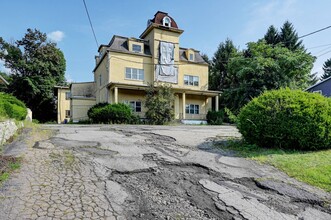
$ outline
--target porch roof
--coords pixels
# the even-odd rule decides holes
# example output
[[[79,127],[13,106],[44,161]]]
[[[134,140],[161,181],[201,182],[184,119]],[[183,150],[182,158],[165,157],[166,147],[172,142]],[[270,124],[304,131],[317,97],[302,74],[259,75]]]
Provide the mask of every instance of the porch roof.
[[[174,92],[174,93],[181,94],[185,93],[186,94],[199,95],[213,97],[220,95],[221,93],[220,91],[202,90],[195,90],[184,88],[172,88]],[[112,82],[107,85],[107,86],[109,89],[113,89],[115,87],[122,89],[137,90],[146,90],[148,87],[148,85],[143,85],[129,84],[116,82]]]

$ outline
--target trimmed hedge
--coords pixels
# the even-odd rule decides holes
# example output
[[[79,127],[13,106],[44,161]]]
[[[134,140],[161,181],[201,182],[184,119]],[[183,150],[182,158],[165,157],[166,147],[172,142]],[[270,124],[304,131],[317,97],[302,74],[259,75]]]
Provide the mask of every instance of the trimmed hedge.
[[[281,89],[266,92],[254,99],[241,109],[237,119],[237,125],[240,132],[248,143],[255,144],[262,147],[274,148],[308,150],[326,149],[331,147],[331,99],[316,93],[310,93],[297,90]]]
[[[213,125],[222,125],[224,118],[224,111],[220,110],[221,111],[208,111],[207,116],[206,114],[207,122],[208,124]]]
[[[13,96],[9,94],[4,93],[0,93],[0,117],[8,118],[12,118],[18,120],[24,120],[26,117],[27,113],[27,109],[24,103]]]
[[[121,103],[115,104],[101,103],[100,103],[95,105],[88,110],[88,116],[94,124],[95,123],[113,123],[118,124],[127,123],[131,123],[135,124],[139,122],[139,118],[138,116],[133,114],[131,109],[128,105]]]

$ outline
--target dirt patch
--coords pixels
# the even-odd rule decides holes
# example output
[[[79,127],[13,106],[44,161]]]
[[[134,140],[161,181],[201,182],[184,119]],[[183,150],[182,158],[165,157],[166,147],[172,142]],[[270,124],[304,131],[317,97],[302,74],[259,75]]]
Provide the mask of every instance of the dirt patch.
[[[0,175],[1,175],[6,172],[9,172],[10,171],[10,167],[9,165],[13,163],[15,163],[19,161],[19,159],[11,156],[1,156],[0,154]]]

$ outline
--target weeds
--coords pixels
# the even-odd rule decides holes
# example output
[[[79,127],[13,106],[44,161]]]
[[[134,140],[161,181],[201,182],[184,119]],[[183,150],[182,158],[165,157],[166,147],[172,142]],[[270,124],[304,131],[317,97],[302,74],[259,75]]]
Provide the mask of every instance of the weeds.
[[[241,140],[237,141],[231,140],[226,144],[220,145],[216,145],[216,147],[235,151],[239,156],[252,159],[261,163],[272,165],[286,173],[290,176],[299,180],[320,188],[331,193],[331,150],[312,151],[287,150],[272,148],[261,148],[255,145],[249,144]]]

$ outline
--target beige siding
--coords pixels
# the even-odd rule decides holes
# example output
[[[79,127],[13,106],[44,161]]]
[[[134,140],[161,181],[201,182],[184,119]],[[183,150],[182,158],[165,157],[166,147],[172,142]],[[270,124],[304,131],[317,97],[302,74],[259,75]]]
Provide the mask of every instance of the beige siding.
[[[206,65],[186,63],[181,62],[181,65],[179,66],[178,83],[179,84],[172,86],[175,88],[183,88],[193,90],[201,90],[205,91],[208,90],[208,66]],[[184,75],[198,76],[199,78],[199,86],[194,86],[184,85]]]
[[[57,109],[57,123],[63,123],[65,122],[65,118],[68,122],[70,119],[70,115],[69,117],[65,117],[66,115],[66,110],[70,110],[70,99],[66,99],[66,93],[71,91],[70,90],[69,88],[58,88],[57,91],[58,98]]]
[[[147,85],[148,83],[152,83],[154,78],[154,70],[153,65],[151,65],[152,60],[151,57],[142,56],[138,55],[127,54],[121,53],[111,52],[110,69],[110,81],[114,83],[122,83],[136,85]],[[144,69],[144,80],[138,80],[126,79],[126,78],[125,74],[127,66],[129,68]]]
[[[72,103],[71,107],[72,111],[72,120],[75,122],[88,119],[87,112],[92,106],[96,104],[96,101],[92,99],[72,99]]]
[[[144,105],[145,105],[145,91],[141,91],[123,89],[119,89],[118,92],[118,99],[119,103],[124,103],[124,101],[141,101],[142,103],[142,109],[141,113],[135,113],[137,114],[141,117],[144,117],[146,110],[147,110]]]
[[[97,103],[102,102],[106,102],[107,92],[106,86],[107,86],[110,81],[109,76],[109,59],[107,53],[104,58],[101,62],[96,70],[95,69],[94,76],[94,80],[96,88],[96,101]],[[101,79],[100,77],[101,75]]]

